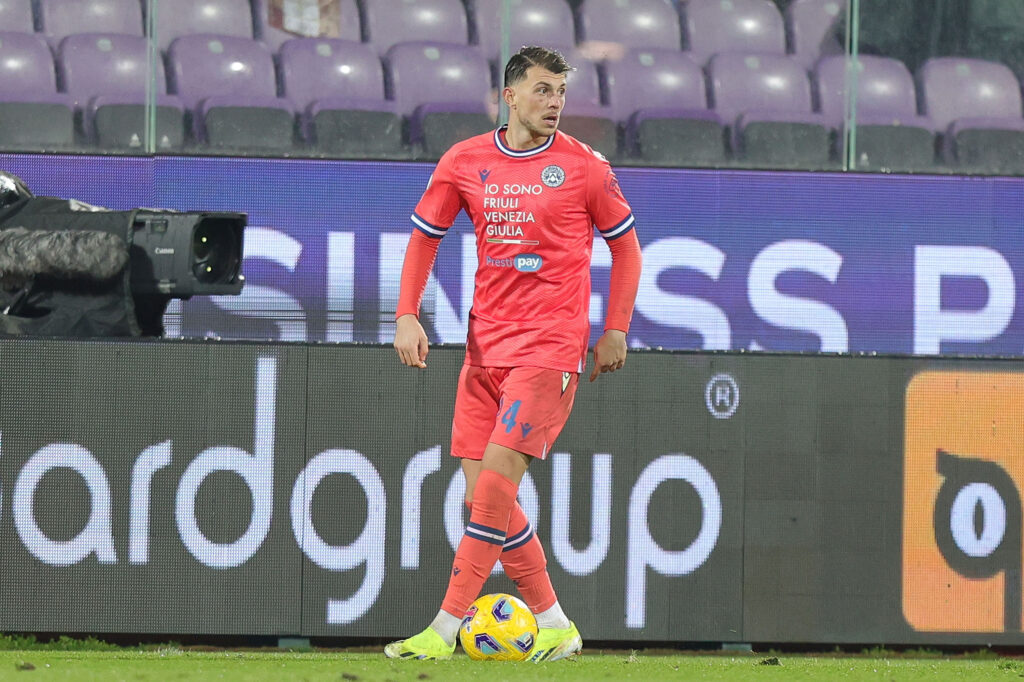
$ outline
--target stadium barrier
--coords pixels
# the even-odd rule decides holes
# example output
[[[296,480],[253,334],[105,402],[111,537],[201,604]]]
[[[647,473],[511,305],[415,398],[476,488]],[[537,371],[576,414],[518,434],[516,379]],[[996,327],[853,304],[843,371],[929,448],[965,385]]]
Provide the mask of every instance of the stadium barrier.
[[[634,211],[645,264],[630,334],[630,346],[672,349],[860,352],[1021,356],[1024,331],[1020,282],[1024,281],[1024,178],[624,168],[617,170],[619,182]],[[198,296],[185,303],[174,301],[166,318],[167,336],[215,336],[226,339],[386,343],[392,340],[402,261],[412,226],[409,218],[431,175],[432,164],[205,157],[115,157],[0,154],[0,167],[21,176],[37,195],[56,195],[116,209],[156,206],[188,211],[234,211],[248,213],[244,268],[247,283],[240,296]],[[463,213],[445,238],[423,302],[423,320],[433,343],[464,343],[477,257],[471,226]],[[611,261],[609,250],[595,232],[590,313],[595,343],[603,322]],[[552,192],[537,177],[536,190]]]
[[[520,499],[544,541],[553,580],[564,605],[589,639],[650,642],[1021,643],[1021,413],[1024,373],[1013,360],[649,351],[632,354],[625,370],[581,386],[573,416],[546,462],[533,464],[521,488]],[[458,347],[432,348],[426,372],[401,368],[389,347],[225,342],[0,340],[4,371],[0,394],[0,631],[378,637],[404,635],[433,617],[464,522],[461,474],[447,453],[455,382],[464,351]],[[485,590],[513,590],[506,576],[494,575]]]

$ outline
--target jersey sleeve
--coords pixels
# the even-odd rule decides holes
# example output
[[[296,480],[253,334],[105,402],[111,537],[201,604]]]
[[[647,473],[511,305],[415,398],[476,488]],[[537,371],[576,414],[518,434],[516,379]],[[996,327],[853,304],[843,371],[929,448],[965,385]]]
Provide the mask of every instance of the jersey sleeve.
[[[462,200],[457,188],[455,172],[455,155],[449,150],[439,161],[420,200],[417,205],[411,219],[415,227],[429,237],[440,239],[446,234],[462,207]]]
[[[612,257],[608,303],[604,330],[615,329],[628,333],[638,288],[642,266],[642,254],[635,230],[629,230],[620,238],[609,240],[608,244]]]
[[[631,208],[622,193],[617,179],[608,162],[595,154],[588,168],[587,205],[593,223],[603,237],[609,241],[620,237],[633,229],[634,219]]]
[[[429,236],[420,231],[412,230],[401,273],[399,301],[396,310],[396,319],[406,314],[419,315],[420,306],[440,244],[440,240]]]

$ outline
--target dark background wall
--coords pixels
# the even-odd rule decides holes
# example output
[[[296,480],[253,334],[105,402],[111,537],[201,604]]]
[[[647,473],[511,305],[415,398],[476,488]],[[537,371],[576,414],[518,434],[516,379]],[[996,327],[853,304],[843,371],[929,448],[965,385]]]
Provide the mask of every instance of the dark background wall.
[[[573,416],[547,461],[533,463],[519,495],[546,545],[552,577],[564,606],[588,638],[601,640],[943,643],[1020,643],[1020,467],[1012,456],[1023,386],[1017,361],[819,355],[636,352],[622,371],[581,387]],[[388,347],[210,342],[0,341],[4,370],[0,400],[0,630],[390,637],[402,635],[434,615],[464,518],[457,464],[447,453],[455,381],[463,352],[459,347],[434,347],[425,372],[402,369]],[[937,471],[938,451],[949,450],[972,466],[950,478]],[[494,575],[486,591],[513,590],[506,577]]]

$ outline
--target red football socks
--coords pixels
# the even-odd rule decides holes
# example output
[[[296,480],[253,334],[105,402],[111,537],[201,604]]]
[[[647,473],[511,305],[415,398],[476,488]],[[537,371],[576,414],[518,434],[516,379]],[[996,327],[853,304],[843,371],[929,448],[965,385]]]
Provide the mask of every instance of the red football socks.
[[[512,509],[516,505],[517,483],[493,471],[485,469],[480,474],[474,492],[474,501],[468,526],[456,552],[446,594],[441,609],[448,613],[461,618],[480,592],[494,565],[501,554]]]
[[[540,541],[520,505],[516,502],[510,516],[509,531],[500,559],[506,573],[515,583],[524,601],[534,614],[544,612],[558,602],[546,565],[546,557]]]
[[[546,568],[546,556],[541,543],[521,506],[516,501],[510,514],[509,529],[502,553],[499,558],[507,575],[516,585],[521,596],[534,614],[542,613],[557,603],[557,597]],[[472,511],[473,503],[467,503],[467,507]]]

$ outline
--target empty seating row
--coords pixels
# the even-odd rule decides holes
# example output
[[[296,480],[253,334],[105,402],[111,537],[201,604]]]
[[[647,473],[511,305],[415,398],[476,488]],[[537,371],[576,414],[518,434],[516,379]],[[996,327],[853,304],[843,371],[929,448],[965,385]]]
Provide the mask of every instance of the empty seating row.
[[[938,162],[963,169],[1018,173],[1024,170],[1024,124],[1021,87],[1013,72],[1004,64],[975,59],[942,57],[927,59],[915,77],[896,59],[865,55],[855,61],[842,55],[820,58],[810,78],[796,62],[782,55],[727,53],[712,56],[707,69],[707,90],[701,69],[683,53],[641,50],[632,52],[619,62],[606,64],[609,101],[613,114],[624,123],[625,145],[633,156],[672,164],[711,163],[724,160],[729,146],[736,158],[772,166],[824,167],[842,151],[846,128],[857,130],[851,141],[851,167],[874,170],[929,170]],[[637,111],[633,102],[644,102]]]
[[[0,28],[7,32],[32,32],[38,29],[55,47],[65,36],[83,33],[104,33],[140,36],[145,35],[144,8],[148,4],[142,0],[0,0]],[[159,46],[164,49],[178,36],[195,33],[214,33],[254,38],[253,8],[249,0],[173,0],[154,3],[155,13],[152,23]],[[254,15],[261,18],[266,16],[265,0],[255,0],[264,12]],[[354,8],[354,0],[346,0]]]
[[[287,152],[302,144],[326,154],[346,156],[410,156],[409,143],[434,158],[456,140],[490,128],[497,108],[487,61],[473,47],[421,42],[395,44],[382,61],[366,43],[324,39],[293,39],[281,45],[276,72],[272,53],[262,43],[231,36],[186,36],[176,39],[150,79],[146,39],[134,35],[77,34],[61,41],[55,65],[45,41],[35,35],[0,32],[0,98],[5,124],[0,129],[0,148],[57,148],[75,145],[74,114],[80,112],[77,139],[107,149],[142,147],[147,123],[142,108],[149,87],[157,110],[155,138],[158,148],[173,152],[192,142],[225,148]],[[1020,85],[1004,65],[976,60],[931,59],[914,80],[902,63],[881,57],[862,57],[854,70],[842,55],[820,60],[811,79],[800,64],[786,55],[726,53],[713,56],[706,70],[687,53],[669,49],[640,49],[598,65],[576,56],[562,128],[614,157],[623,153],[646,161],[698,165],[723,162],[731,156],[773,165],[826,165],[833,152],[831,139],[844,125],[848,84],[857,83],[858,160],[865,167],[926,167],[933,162],[936,133],[943,135],[946,159],[970,164],[1013,156],[1022,127]],[[993,147],[985,142],[995,136],[1006,138]]]
[[[772,0],[687,0],[676,5],[669,0],[582,0],[573,7],[565,0],[511,0],[509,44],[513,50],[526,43],[568,48],[578,43],[589,45],[598,57],[620,54],[622,50],[638,47],[684,49],[704,61],[713,54],[734,49],[770,53],[785,53],[787,49],[808,67],[822,54],[839,50],[830,30],[847,0],[793,0],[782,14]],[[341,0],[337,38],[371,43],[381,56],[399,42],[424,41],[476,44],[490,61],[496,60],[502,44],[502,0],[396,0]],[[0,0],[0,30],[30,32],[38,29],[55,47],[65,36],[80,33],[112,33],[145,36],[144,0]],[[272,27],[268,22],[268,0],[164,0],[154,4],[156,15],[151,22],[159,49],[166,50],[176,38],[191,34],[214,34],[259,39],[275,50],[294,34]]]
[[[157,104],[156,147],[171,152],[191,143],[269,152],[286,152],[302,141],[317,142],[329,153],[409,156],[410,151],[402,132],[407,122],[413,143],[422,142],[424,117],[472,121],[474,130],[491,127],[497,107],[491,106],[491,73],[485,60],[472,48],[446,44],[407,43],[394,46],[387,54],[388,79],[377,55],[366,44],[340,40],[294,39],[281,46],[279,75],[271,51],[259,42],[233,36],[195,35],[179,37],[170,46],[165,60],[151,62],[145,37],[113,34],[75,34],[62,39],[54,59],[44,39],[34,34],[0,32],[0,149],[59,149],[91,145],[113,150],[143,147],[148,123],[144,108],[148,101]],[[385,98],[385,80],[390,83],[392,99]],[[444,110],[432,115],[432,103]]]

